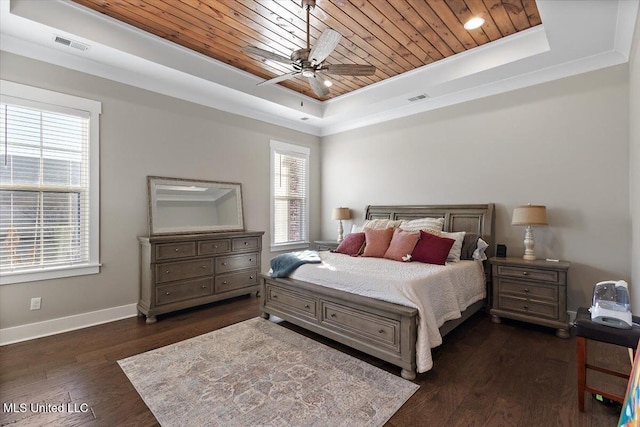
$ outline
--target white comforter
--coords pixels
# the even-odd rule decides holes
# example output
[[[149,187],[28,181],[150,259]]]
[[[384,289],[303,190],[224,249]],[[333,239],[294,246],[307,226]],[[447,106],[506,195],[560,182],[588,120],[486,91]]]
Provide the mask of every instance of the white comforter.
[[[433,362],[430,349],[443,343],[438,328],[446,321],[461,317],[461,313],[470,305],[485,297],[485,280],[481,261],[461,261],[443,266],[413,262],[406,263],[379,258],[355,257],[323,251],[319,253],[323,262],[319,264],[308,264],[300,266],[290,277],[296,279],[406,306],[417,308],[419,313],[416,353],[417,372],[426,372],[432,368]]]

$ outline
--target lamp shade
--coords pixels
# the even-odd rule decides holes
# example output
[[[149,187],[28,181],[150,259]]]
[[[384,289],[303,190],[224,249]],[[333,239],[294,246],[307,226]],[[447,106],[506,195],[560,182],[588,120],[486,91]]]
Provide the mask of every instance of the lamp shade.
[[[344,207],[340,207],[338,208],[334,208],[332,214],[332,219],[335,220],[344,220],[351,219],[350,211],[349,208]]]
[[[521,206],[514,208],[512,220],[512,225],[548,225],[546,210],[546,206],[528,204],[530,205]]]

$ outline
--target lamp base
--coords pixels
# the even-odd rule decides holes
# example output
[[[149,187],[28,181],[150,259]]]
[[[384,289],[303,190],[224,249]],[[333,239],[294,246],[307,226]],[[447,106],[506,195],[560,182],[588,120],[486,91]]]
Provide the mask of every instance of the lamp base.
[[[337,242],[339,243],[343,241],[343,229],[342,220],[339,220],[338,237]]]
[[[525,260],[535,260],[536,258],[534,251],[535,242],[533,236],[531,225],[527,225],[525,232],[525,237],[524,241],[525,251],[523,258]]]

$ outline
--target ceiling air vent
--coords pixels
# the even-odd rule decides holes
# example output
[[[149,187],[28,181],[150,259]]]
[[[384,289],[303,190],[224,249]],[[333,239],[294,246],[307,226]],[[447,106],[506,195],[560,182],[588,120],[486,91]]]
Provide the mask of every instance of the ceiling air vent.
[[[421,95],[418,95],[408,99],[410,102],[414,102],[420,100],[422,100],[428,98],[428,95],[424,94],[419,94]]]
[[[84,51],[88,50],[90,46],[86,44],[56,35],[55,37],[54,35],[54,42],[70,47],[83,51]]]

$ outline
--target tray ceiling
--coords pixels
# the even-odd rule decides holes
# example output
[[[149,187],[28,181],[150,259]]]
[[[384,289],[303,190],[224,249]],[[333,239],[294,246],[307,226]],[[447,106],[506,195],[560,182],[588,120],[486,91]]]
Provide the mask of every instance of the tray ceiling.
[[[0,0],[0,50],[262,121],[316,135],[329,135],[628,62],[640,4],[640,0],[461,0],[319,0],[311,15],[311,44],[326,28],[333,27],[343,36],[336,52],[325,61],[375,65],[379,70],[370,78],[338,78],[329,96],[318,101],[302,79],[280,84],[256,85],[285,71],[286,67],[244,53],[243,48],[249,44],[287,56],[288,50],[302,45],[304,12],[293,0],[171,0],[44,0]],[[479,30],[460,30],[465,17],[480,13],[488,22]],[[122,16],[114,17],[101,12],[120,10]],[[177,39],[196,43],[193,48],[177,43]],[[154,31],[164,31],[165,38],[149,31],[160,24]],[[199,30],[186,20],[205,25]],[[100,12],[85,5],[104,8]],[[134,23],[146,24],[143,30]]]
[[[351,76],[325,75],[333,83],[327,96],[320,98],[310,88],[303,76],[278,83],[292,90],[320,100],[330,99],[401,74],[541,24],[540,16],[535,0],[317,0],[317,6],[311,11],[310,30],[311,47],[325,28],[331,28],[343,35],[338,46],[326,60],[326,64],[363,64],[375,66],[377,70],[374,76]],[[246,53],[242,49],[249,44],[290,58],[292,51],[306,47],[306,15],[299,0],[241,0],[211,1],[185,0],[73,0],[74,2],[172,42],[250,73],[263,79],[269,79],[292,71],[290,66]],[[462,27],[468,19],[479,16],[485,19],[485,24],[478,29],[467,30]]]

